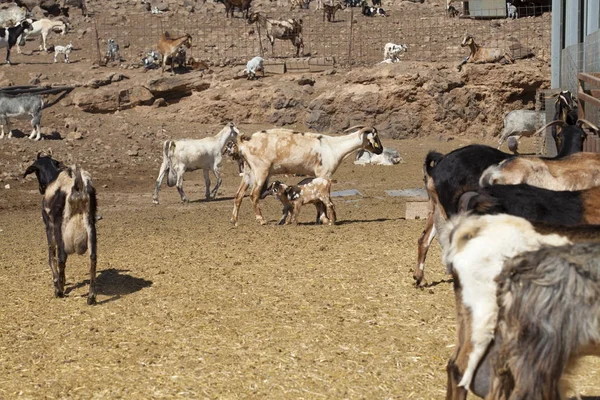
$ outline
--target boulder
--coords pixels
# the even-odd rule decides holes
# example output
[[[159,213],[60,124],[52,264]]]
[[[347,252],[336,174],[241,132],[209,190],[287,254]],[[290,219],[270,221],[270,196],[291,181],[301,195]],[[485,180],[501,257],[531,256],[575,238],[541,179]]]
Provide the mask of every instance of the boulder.
[[[204,91],[210,87],[210,83],[204,80],[202,73],[198,72],[199,73],[189,73],[184,75],[164,76],[156,79],[152,79],[145,83],[144,87],[150,91],[155,97],[168,98],[177,98],[191,95],[192,91]]]

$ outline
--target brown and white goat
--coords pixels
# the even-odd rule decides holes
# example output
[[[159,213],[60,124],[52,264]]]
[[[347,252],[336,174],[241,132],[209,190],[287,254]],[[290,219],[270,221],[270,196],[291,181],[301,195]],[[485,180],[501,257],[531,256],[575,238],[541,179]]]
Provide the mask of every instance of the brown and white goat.
[[[41,157],[39,153],[34,163],[26,169],[24,176],[35,172],[38,179],[40,193],[43,195],[42,202],[42,216],[45,224],[48,243],[49,263],[53,277],[55,297],[63,297],[65,289],[65,269],[68,255],[75,253],[81,255],[90,250],[90,285],[87,302],[90,306],[96,302],[96,265],[97,261],[96,216],[96,194],[89,173],[78,166],[67,168],[61,163],[48,156]]]
[[[184,46],[188,48],[192,47],[192,39],[191,35],[187,34],[177,37],[171,37],[168,32],[164,32],[161,36],[157,47],[163,58],[162,63],[162,72],[164,72],[167,61],[168,58],[172,58],[176,56],[176,54],[181,46]],[[174,66],[172,62],[171,67],[171,73],[174,74]]]
[[[335,224],[336,219],[335,208],[333,203],[330,197],[330,193],[332,181],[327,179],[319,178],[308,178],[295,185],[289,186],[279,181],[273,182],[268,188],[268,192],[276,196],[283,205],[282,218],[279,222],[279,225],[288,224],[297,224],[297,219],[301,206],[308,204],[314,204],[317,210],[317,214],[316,223]]]
[[[577,242],[600,242],[600,227],[566,227],[547,225],[534,225],[522,218],[503,214],[481,216],[461,214],[451,219],[446,230],[441,236],[444,250],[443,259],[449,273],[453,275],[457,314],[457,345],[454,353],[448,362],[447,371],[448,375],[447,400],[465,399],[469,388],[480,397],[486,397],[490,387],[489,376],[475,376],[478,366],[484,357],[494,337],[498,312],[496,297],[497,286],[494,280],[500,273],[507,259],[528,251],[534,251],[546,246],[562,246]]]
[[[244,165],[244,158],[240,155],[238,146],[236,141],[230,140],[226,144],[223,150],[222,154],[231,157],[233,161],[237,163],[238,167],[239,175],[243,177]]]
[[[564,400],[568,385],[564,385],[563,376],[573,370],[581,358],[588,355],[600,356],[600,259],[600,246],[597,242],[556,247],[548,247],[526,253],[507,261],[500,275],[496,278],[497,290],[498,321],[496,331],[497,342],[501,343],[495,354],[491,394],[487,398],[491,400],[523,400],[537,398],[547,400]]]
[[[246,163],[243,177],[235,197],[231,222],[237,224],[240,206],[246,190],[251,185],[251,199],[253,203],[256,219],[262,224],[266,224],[258,204],[262,188],[269,176],[277,174],[299,174],[330,179],[344,158],[349,154],[360,149],[366,149],[376,154],[382,154],[383,148],[377,130],[372,127],[355,127],[345,130],[353,132],[339,136],[332,136],[314,133],[302,132],[279,128],[255,132],[251,137],[242,136],[238,138],[238,148]]]
[[[272,54],[274,51],[274,45],[275,39],[284,40],[289,40],[296,49],[296,56],[300,56],[300,49],[304,50],[304,46],[302,34],[303,23],[302,19],[297,19],[277,20],[271,19],[257,12],[250,15],[248,19],[248,24],[256,23],[265,31],[272,48]]]
[[[501,48],[488,48],[479,46],[474,40],[473,36],[466,34],[463,39],[460,47],[469,47],[470,53],[458,66],[459,72],[462,68],[462,65],[469,63],[494,63],[498,62],[506,64],[507,63],[514,63],[515,61],[510,52]]]
[[[526,184],[553,190],[579,190],[586,189],[596,186],[600,186],[600,154],[580,152],[561,159],[551,159],[516,157],[505,160],[486,169],[480,179],[480,186]]]

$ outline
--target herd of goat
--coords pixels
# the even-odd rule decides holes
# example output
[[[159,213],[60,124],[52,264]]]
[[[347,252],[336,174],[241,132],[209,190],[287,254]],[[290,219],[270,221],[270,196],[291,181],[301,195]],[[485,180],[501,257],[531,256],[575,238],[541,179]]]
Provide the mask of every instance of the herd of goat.
[[[597,132],[599,128],[579,117],[575,98],[567,90],[557,94],[555,119],[548,123],[540,112],[519,110],[506,114],[498,149],[482,145],[470,145],[445,154],[432,151],[426,155],[423,172],[431,210],[418,243],[418,254],[414,277],[417,286],[423,286],[425,257],[436,235],[443,251],[443,262],[453,278],[457,319],[457,344],[447,366],[447,400],[464,400],[469,392],[492,400],[564,399],[567,391],[575,391],[564,378],[584,355],[600,355],[600,154],[581,152],[587,136],[584,126]],[[363,126],[351,127],[342,135],[335,136],[278,128],[242,135],[234,123],[228,123],[214,136],[201,139],[166,140],[162,148],[163,158],[154,189],[153,204],[159,204],[159,187],[166,176],[168,186],[176,186],[183,202],[189,201],[183,189],[183,173],[201,169],[204,175],[206,200],[214,199],[222,182],[220,168],[224,154],[238,162],[241,181],[234,198],[231,222],[237,226],[240,206],[248,188],[257,222],[266,224],[258,202],[272,194],[283,204],[280,224],[296,224],[303,204],[314,204],[317,224],[335,224],[337,217],[331,194],[334,173],[349,154],[361,150],[376,155],[385,154],[377,129]],[[55,297],[64,297],[67,255],[90,253],[90,284],[87,302],[95,305],[97,248],[96,227],[96,194],[90,174],[78,166],[67,166],[47,155],[39,154],[23,175],[35,174],[42,197],[42,215],[48,242],[48,260],[52,273]],[[17,98],[0,94],[1,139],[6,125],[10,134],[9,116],[28,114],[32,116],[32,138],[39,139],[43,99],[37,95],[22,95]],[[40,50],[47,50],[46,36],[51,30],[68,31],[65,22],[24,20],[10,28],[1,28],[0,45],[7,48],[7,60],[10,64],[10,49],[32,34],[41,36]],[[273,20],[242,7],[249,21],[263,27],[272,46],[276,38],[292,41],[298,55],[303,48],[301,19]],[[558,154],[551,158],[518,155],[518,137],[543,133],[550,126]],[[500,49],[483,49],[467,34],[461,44],[472,51],[463,62],[515,62],[510,54]],[[192,38],[188,34],[178,37],[163,34],[158,44],[164,71],[168,58],[175,58],[182,48],[191,46]],[[384,49],[384,61],[397,62],[408,47],[388,42]],[[283,174],[310,176],[294,185],[268,179]],[[261,57],[249,61],[246,71],[253,78],[263,68]],[[324,20],[335,21],[335,12],[344,7],[322,4]],[[55,46],[55,59],[61,53],[69,61],[70,46]],[[514,155],[498,150],[506,140]],[[215,186],[211,186],[210,172],[216,176]]]

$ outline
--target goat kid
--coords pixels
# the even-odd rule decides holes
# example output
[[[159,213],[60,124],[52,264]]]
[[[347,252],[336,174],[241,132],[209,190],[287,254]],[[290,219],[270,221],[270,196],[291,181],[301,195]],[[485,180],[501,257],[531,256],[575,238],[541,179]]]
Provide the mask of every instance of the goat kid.
[[[10,57],[10,52],[12,48],[16,45],[18,41],[20,36],[29,32],[33,29],[32,26],[32,19],[27,19],[22,21],[14,27],[6,28],[0,28],[0,48],[6,47],[7,51],[6,59],[6,63],[10,65],[11,64]]]
[[[63,54],[65,63],[70,63],[69,56],[73,48],[72,44],[70,43],[66,46],[62,46],[58,45],[54,47],[54,63],[58,62],[57,61],[57,57],[59,54]]]
[[[256,78],[256,72],[261,71],[262,73],[263,78],[264,76],[264,60],[261,56],[257,56],[248,61],[246,68],[243,72],[247,75],[247,79],[252,80]]]
[[[342,10],[346,7],[339,3],[334,4],[336,5],[323,4],[323,21],[324,23],[326,18],[328,22],[335,22],[335,17],[336,11],[341,10]]]
[[[49,264],[53,277],[55,297],[63,297],[66,282],[65,273],[66,263],[68,255],[75,253],[81,255],[90,250],[90,285],[87,302],[90,306],[96,303],[96,274],[97,252],[96,227],[95,228],[97,203],[96,194],[89,173],[77,166],[66,168],[60,163],[48,156],[42,157],[38,154],[36,161],[25,170],[24,177],[35,172],[38,179],[40,193],[43,195],[42,204],[42,216],[46,227],[49,255]]]
[[[170,36],[168,32],[164,32],[161,36],[157,47],[159,52],[162,54],[162,70],[163,74],[167,63],[167,59],[170,57],[172,58],[177,52],[181,45],[191,49],[192,43],[192,39],[191,35],[187,34],[174,38]],[[171,74],[175,74],[173,62],[171,65]]]
[[[335,224],[336,218],[335,209],[330,197],[330,192],[332,181],[327,179],[319,178],[308,178],[303,180],[294,186],[289,186],[279,181],[273,182],[268,188],[268,194],[272,194],[276,196],[283,205],[282,218],[279,222],[279,225],[288,224],[297,224],[297,219],[301,206],[305,204],[314,204],[317,210],[316,224],[326,223],[330,225]]]
[[[259,201],[262,187],[271,175],[280,174],[300,174],[329,179],[337,169],[342,160],[349,154],[361,148],[366,149],[376,154],[382,154],[383,148],[377,130],[371,127],[352,127],[345,131],[355,130],[349,134],[340,136],[331,136],[313,133],[299,132],[287,129],[273,129],[256,132],[249,138],[242,136],[238,141],[239,151],[246,162],[246,166],[243,177],[235,197],[231,222],[237,225],[239,209],[246,190],[252,184],[251,197],[257,221],[262,224],[266,224],[259,206]]]
[[[171,187],[176,185],[182,201],[188,203],[188,199],[183,190],[183,176],[185,172],[202,168],[206,187],[205,196],[207,200],[214,199],[222,182],[220,171],[223,149],[228,141],[236,139],[239,131],[234,123],[229,123],[214,136],[201,139],[182,139],[174,141],[170,140],[165,141],[163,145],[163,160],[155,186],[153,197],[153,204],[159,204],[158,194],[163,178],[167,174],[167,185]],[[210,190],[211,184],[209,174],[211,170],[217,179],[214,189]]]
[[[12,132],[9,119],[15,117],[31,116],[31,124],[33,129],[28,139],[41,140],[41,129],[40,129],[43,105],[44,105],[43,98],[39,95],[30,94],[12,95],[0,93],[0,139],[5,138],[4,125],[7,125],[8,134],[8,138],[12,138]]]
[[[391,60],[391,62],[400,62],[400,57],[403,52],[406,53],[408,48],[406,44],[400,44],[400,45],[392,43],[387,43],[384,48],[384,61]]]
[[[245,162],[242,156],[240,155],[238,146],[236,141],[230,139],[226,144],[223,150],[222,154],[231,157],[233,161],[235,161],[238,165],[239,176],[243,176]]]
[[[47,51],[47,38],[50,32],[57,31],[62,35],[65,35],[67,31],[67,26],[64,21],[59,20],[41,19],[39,20],[33,21],[31,30],[19,36],[16,44],[18,53],[21,54],[21,45],[25,44],[27,38],[34,36],[40,36],[40,45],[39,47],[40,51]]]

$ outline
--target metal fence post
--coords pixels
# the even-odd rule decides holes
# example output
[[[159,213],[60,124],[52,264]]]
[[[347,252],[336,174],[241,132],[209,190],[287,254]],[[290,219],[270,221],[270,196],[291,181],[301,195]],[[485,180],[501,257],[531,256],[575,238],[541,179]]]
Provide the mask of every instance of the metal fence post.
[[[352,65],[352,46],[353,38],[354,12],[354,7],[351,7],[350,12],[350,22],[349,33],[348,54],[348,65]]]

